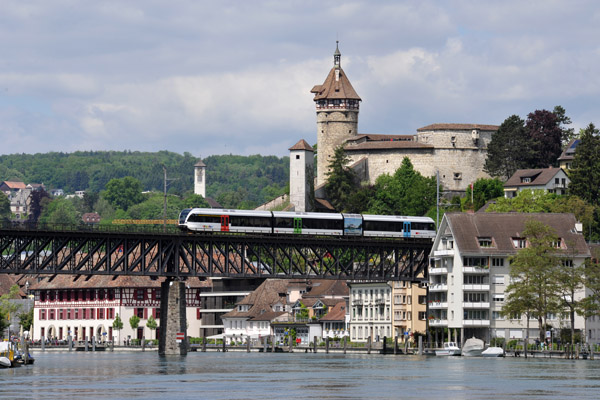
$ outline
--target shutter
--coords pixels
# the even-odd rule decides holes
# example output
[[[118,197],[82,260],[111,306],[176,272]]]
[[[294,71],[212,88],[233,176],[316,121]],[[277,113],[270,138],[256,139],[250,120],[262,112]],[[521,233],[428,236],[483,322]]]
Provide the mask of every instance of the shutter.
[[[146,319],[148,318],[148,309],[146,308],[144,308],[143,314],[143,318]]]

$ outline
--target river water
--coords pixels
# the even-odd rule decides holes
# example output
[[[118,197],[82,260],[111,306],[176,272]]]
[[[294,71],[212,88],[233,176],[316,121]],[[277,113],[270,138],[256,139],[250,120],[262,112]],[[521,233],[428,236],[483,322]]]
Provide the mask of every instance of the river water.
[[[531,358],[479,358],[415,356],[285,353],[206,352],[190,353],[185,357],[160,357],[154,352],[37,352],[35,365],[9,369],[0,369],[0,399],[284,399],[396,399],[403,398],[426,399],[557,399],[572,398],[581,399],[600,398],[600,360],[574,360]]]

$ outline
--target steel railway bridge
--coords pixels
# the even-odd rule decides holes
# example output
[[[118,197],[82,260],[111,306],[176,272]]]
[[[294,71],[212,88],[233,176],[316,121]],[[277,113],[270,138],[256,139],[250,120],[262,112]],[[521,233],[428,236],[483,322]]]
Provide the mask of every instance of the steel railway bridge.
[[[425,239],[405,239],[349,237],[263,236],[234,234],[196,234],[148,232],[123,232],[64,230],[35,230],[10,227],[0,229],[0,273],[20,274],[129,275],[144,275],[183,280],[187,277],[274,278],[315,278],[367,281],[403,280],[416,282],[426,280],[428,259],[432,241]]]

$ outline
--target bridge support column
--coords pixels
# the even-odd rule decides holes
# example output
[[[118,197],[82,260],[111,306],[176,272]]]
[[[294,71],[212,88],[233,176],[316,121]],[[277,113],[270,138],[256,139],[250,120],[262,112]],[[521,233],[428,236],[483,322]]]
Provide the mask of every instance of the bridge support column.
[[[159,351],[159,355],[187,355],[186,321],[186,308],[185,283],[180,281],[167,280],[161,284],[161,302]],[[177,343],[177,333],[184,333],[184,339]]]

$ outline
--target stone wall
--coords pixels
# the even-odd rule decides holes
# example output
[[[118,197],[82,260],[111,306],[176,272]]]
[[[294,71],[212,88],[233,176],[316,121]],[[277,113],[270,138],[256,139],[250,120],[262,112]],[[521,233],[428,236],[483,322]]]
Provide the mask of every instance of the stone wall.
[[[351,138],[357,135],[358,119],[358,110],[345,110],[318,110],[317,115],[317,186],[326,182],[327,167],[333,156],[335,149]]]

